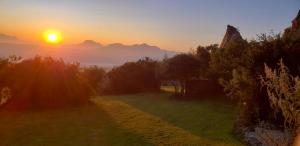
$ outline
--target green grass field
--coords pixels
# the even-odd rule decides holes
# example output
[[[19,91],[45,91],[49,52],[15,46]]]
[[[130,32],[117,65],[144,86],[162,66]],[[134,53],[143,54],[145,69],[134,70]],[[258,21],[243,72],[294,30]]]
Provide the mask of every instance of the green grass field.
[[[151,145],[143,140],[141,137],[130,132],[125,129],[119,128],[119,126],[115,124],[107,114],[98,107],[94,106],[87,107],[84,107],[60,110],[52,111],[17,113],[0,113],[0,146],[45,146],[85,146],[87,145],[92,146],[97,146],[101,145],[106,146],[113,145],[117,146],[122,145],[137,145],[135,146],[144,145]]]
[[[176,144],[213,145],[242,145],[231,133],[232,126],[235,113],[235,108],[228,103],[219,102],[206,100],[202,101],[184,101],[172,100],[167,97],[171,94],[163,91],[163,93],[147,93],[131,95],[94,97],[93,101],[97,104],[91,106],[61,110],[36,112],[10,113],[0,112],[0,145],[58,145],[121,145],[126,145],[130,146],[139,145],[172,145]]]

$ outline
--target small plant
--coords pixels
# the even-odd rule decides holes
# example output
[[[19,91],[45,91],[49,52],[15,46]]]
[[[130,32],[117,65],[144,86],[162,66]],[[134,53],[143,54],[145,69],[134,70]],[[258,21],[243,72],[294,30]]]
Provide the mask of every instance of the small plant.
[[[262,86],[266,88],[269,99],[271,106],[274,110],[274,113],[279,113],[283,115],[285,122],[285,127],[286,127],[294,129],[298,126],[297,121],[300,115],[300,81],[299,77],[295,77],[290,74],[288,68],[286,67],[281,59],[279,63],[278,64],[279,68],[273,70],[265,64],[265,77],[262,76],[260,77]]]
[[[10,88],[6,87],[2,89],[1,92],[0,102],[0,106],[4,104],[12,97]]]

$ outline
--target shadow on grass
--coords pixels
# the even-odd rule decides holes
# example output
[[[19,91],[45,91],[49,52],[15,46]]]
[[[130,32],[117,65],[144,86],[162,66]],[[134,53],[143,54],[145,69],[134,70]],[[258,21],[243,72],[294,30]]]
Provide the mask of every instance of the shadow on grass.
[[[92,100],[111,116],[115,121],[117,123],[122,127],[127,129],[143,137],[148,141],[155,145],[211,145],[215,146],[222,145],[231,145],[224,142],[220,142],[201,137],[195,135],[187,131],[157,117],[148,113],[142,111],[119,100],[115,100],[110,98],[101,97],[97,97]]]
[[[143,138],[137,135],[132,133],[125,129],[121,128],[111,119],[109,115],[98,107],[94,105],[73,108],[67,109],[40,111],[14,112],[0,112],[0,146],[17,146],[34,145],[53,146],[51,145],[60,146],[81,146],[85,145],[94,146],[102,145],[109,146],[138,146],[142,145],[147,146],[152,144],[145,142]]]
[[[161,92],[157,93],[143,93],[127,95],[117,96],[101,96],[101,98],[114,100],[126,103],[127,104],[134,108],[142,111],[153,116],[158,117],[162,120],[191,133],[196,136],[204,138],[222,143],[228,143],[231,145],[243,145],[232,133],[233,124],[235,119],[235,116],[238,110],[235,106],[227,102],[220,101],[207,99],[191,101],[184,100],[170,99],[169,97],[171,93],[167,92]]]

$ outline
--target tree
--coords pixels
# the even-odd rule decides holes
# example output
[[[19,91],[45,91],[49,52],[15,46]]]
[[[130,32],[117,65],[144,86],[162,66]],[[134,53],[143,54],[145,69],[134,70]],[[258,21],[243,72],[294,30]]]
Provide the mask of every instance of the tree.
[[[21,60],[23,61],[13,64],[11,69],[4,71],[10,74],[5,78],[7,85],[11,92],[11,97],[4,106],[8,109],[27,109],[56,108],[86,104],[88,103],[90,94],[91,94],[91,89],[87,82],[83,78],[80,73],[79,63],[70,64],[65,62],[61,60],[56,60],[50,57],[34,57],[36,58]],[[8,90],[4,90],[3,93],[8,93]]]
[[[272,68],[276,66],[278,60],[282,58],[290,70],[290,74],[294,76],[299,75],[299,61],[300,44],[294,41],[295,40],[284,39],[279,35],[269,35],[263,34],[258,36],[258,39],[242,44],[234,44],[233,46],[229,45],[228,48],[219,49],[212,51],[211,55],[210,70],[218,76],[219,80],[228,96],[234,99],[240,103],[241,112],[238,118],[238,123],[241,123],[239,119],[243,119],[245,125],[241,129],[245,127],[257,124],[260,121],[267,121],[270,123],[277,125],[281,125],[284,121],[283,117],[277,112],[276,117],[273,113],[274,109],[270,105],[270,101],[266,90],[261,90],[259,76],[264,73],[264,64],[268,64]]]
[[[84,68],[82,73],[83,77],[87,80],[88,84],[91,86],[95,93],[97,93],[101,92],[100,89],[101,85],[100,85],[103,80],[106,73],[104,69],[102,68],[97,67],[99,66],[90,66],[92,67],[88,67]]]
[[[111,94],[118,94],[135,93],[149,91],[156,91],[160,89],[160,79],[158,76],[158,63],[155,61],[151,59],[146,57],[146,58],[140,60],[136,62],[128,62],[118,67],[113,68],[112,70],[107,73],[107,77],[108,83],[104,89],[105,92]]]
[[[216,47],[217,47],[216,45],[212,45],[210,46],[204,47],[200,46],[199,45],[197,49],[196,50],[196,56],[199,60],[200,67],[199,69],[201,70],[200,73],[202,77],[208,76],[206,74],[206,73],[209,66],[210,56],[210,55],[209,51],[215,48]]]
[[[201,64],[200,63],[199,59],[198,59],[194,56],[190,54],[179,54],[167,60],[167,65],[165,74],[167,75],[169,80],[173,80],[175,88],[176,88],[176,95],[177,93],[177,86],[175,81],[178,81],[180,84],[180,96],[184,96],[185,94],[186,82],[191,79],[194,78],[198,78],[199,76],[199,72]]]
[[[241,60],[247,46],[247,42],[245,41],[239,41],[235,42],[233,41],[229,43],[228,43],[226,48],[216,48],[211,50],[211,57],[209,65],[210,67],[210,73],[214,75],[211,75],[214,77],[221,78],[226,81],[230,80],[232,77],[232,71],[239,66],[243,66],[244,64],[243,60]]]

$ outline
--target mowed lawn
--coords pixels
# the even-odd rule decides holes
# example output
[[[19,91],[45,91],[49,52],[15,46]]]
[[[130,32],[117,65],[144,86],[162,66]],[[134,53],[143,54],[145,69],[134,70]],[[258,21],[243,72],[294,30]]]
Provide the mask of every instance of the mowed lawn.
[[[169,99],[170,92],[162,92],[160,93],[147,93],[130,95],[114,96],[106,96],[96,97],[92,100],[97,104],[84,107],[60,110],[51,111],[12,113],[0,112],[0,145],[58,145],[99,145],[110,146],[108,145],[123,146],[146,145],[185,144],[190,143],[196,145],[242,145],[231,133],[235,112],[234,106],[228,103],[207,100],[199,101],[181,101]]]
[[[224,102],[225,101],[211,100],[207,99],[198,101],[188,101],[169,99],[170,93],[165,92],[163,93],[154,93],[117,96],[113,96],[99,97],[100,98],[108,99],[112,99],[116,101],[121,101],[131,106],[148,114],[156,117],[162,120],[167,122],[173,126],[175,126],[200,138],[210,141],[213,141],[217,143],[212,143],[212,145],[243,145],[232,133],[232,129],[235,116],[237,112],[236,107],[232,104]],[[145,125],[154,129],[161,127],[151,127],[151,125]]]
[[[0,112],[0,146],[112,146],[137,146],[144,145],[146,146],[151,145],[142,139],[141,137],[130,132],[125,129],[119,128],[106,113],[96,106],[87,106],[89,107],[84,107],[60,110],[52,111],[33,112],[13,113],[8,113]]]

